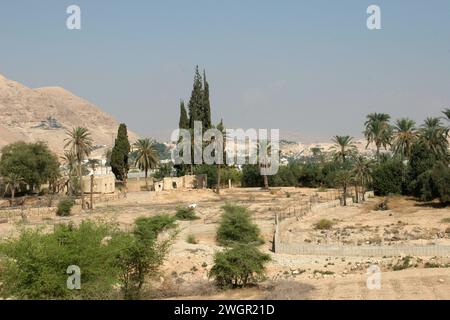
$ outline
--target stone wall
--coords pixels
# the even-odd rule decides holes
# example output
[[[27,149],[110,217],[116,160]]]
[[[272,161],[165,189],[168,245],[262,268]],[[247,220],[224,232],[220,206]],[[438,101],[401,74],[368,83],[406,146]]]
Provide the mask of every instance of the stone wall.
[[[112,173],[107,175],[98,176],[94,176],[94,184],[93,193],[100,194],[105,194],[114,193],[115,191],[115,177]],[[82,180],[83,180],[83,184],[85,193],[90,193],[91,191],[91,176],[84,176]]]

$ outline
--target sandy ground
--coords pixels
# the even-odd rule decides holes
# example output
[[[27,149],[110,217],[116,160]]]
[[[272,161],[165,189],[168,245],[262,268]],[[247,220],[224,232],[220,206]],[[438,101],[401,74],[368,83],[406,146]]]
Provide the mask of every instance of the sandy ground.
[[[97,204],[93,213],[83,213],[76,210],[73,216],[66,218],[56,217],[52,211],[37,214],[33,209],[28,212],[27,223],[21,222],[20,215],[9,219],[9,223],[0,223],[0,238],[15,236],[20,227],[42,227],[50,231],[54,224],[71,221],[76,223],[86,219],[100,219],[118,222],[125,229],[131,228],[136,217],[163,214],[175,214],[177,207],[197,204],[196,212],[200,219],[190,222],[180,222],[178,234],[160,274],[152,284],[155,294],[152,298],[225,299],[450,299],[450,257],[382,257],[374,258],[352,257],[301,256],[275,254],[271,252],[274,227],[274,211],[287,210],[317,194],[316,189],[282,188],[266,192],[256,189],[239,189],[223,190],[219,196],[210,190],[173,191],[160,193],[146,192],[129,193],[125,199]],[[392,243],[433,243],[448,244],[450,223],[443,220],[450,217],[450,208],[440,208],[400,197],[390,199],[388,211],[374,211],[375,204],[383,199],[370,199],[364,204],[330,209],[308,214],[297,221],[295,217],[282,232],[284,240],[317,243],[387,244]],[[208,272],[212,266],[214,253],[222,249],[215,244],[215,235],[223,204],[230,202],[248,207],[254,221],[261,228],[265,243],[260,249],[271,255],[272,260],[267,267],[267,280],[256,287],[240,290],[219,292],[208,279]],[[380,290],[368,290],[366,284],[367,270],[372,264],[380,267],[382,280]],[[332,219],[334,223],[332,230],[314,230],[314,223],[323,218]],[[194,235],[199,243],[190,245],[186,240],[189,235]],[[405,266],[404,270],[393,271],[398,265]],[[0,210],[0,218],[6,213]]]

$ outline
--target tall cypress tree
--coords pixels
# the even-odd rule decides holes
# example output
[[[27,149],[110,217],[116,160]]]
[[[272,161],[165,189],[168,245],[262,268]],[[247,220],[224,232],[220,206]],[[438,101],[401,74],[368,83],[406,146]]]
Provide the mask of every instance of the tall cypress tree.
[[[128,157],[130,152],[130,144],[128,139],[127,128],[125,124],[120,124],[118,131],[117,137],[111,155],[111,164],[112,170],[116,177],[116,179],[123,182],[125,186],[129,169],[128,161]]]
[[[189,129],[189,120],[187,114],[187,113],[184,102],[185,101],[181,100],[180,105],[180,116],[179,125],[179,129]]]
[[[203,115],[203,97],[202,78],[199,72],[198,65],[196,68],[193,87],[189,104],[189,128],[194,129],[194,121],[202,121],[204,116]]]
[[[202,121],[203,127],[205,130],[211,128],[211,110],[210,105],[209,88],[209,84],[206,79],[206,73],[204,70],[203,82],[204,80],[203,93],[203,117]]]

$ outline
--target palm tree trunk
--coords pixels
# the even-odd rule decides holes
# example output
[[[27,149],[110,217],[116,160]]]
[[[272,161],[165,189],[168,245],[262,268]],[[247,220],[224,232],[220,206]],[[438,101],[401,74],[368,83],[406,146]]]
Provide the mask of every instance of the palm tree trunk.
[[[13,188],[15,187],[11,188],[11,206],[13,206],[14,202],[15,192],[15,188]]]
[[[264,189],[267,190],[269,189],[268,179],[267,175],[262,176],[264,177]]]
[[[355,181],[355,191],[356,203],[359,203],[359,196],[358,189],[358,185]]]
[[[346,198],[347,190],[347,186],[346,182],[343,186],[343,205],[345,206],[347,205]]]
[[[94,176],[92,173],[91,177],[90,190],[90,208],[92,212],[93,209],[93,191],[94,187],[93,189],[94,183]]]
[[[146,167],[145,172],[145,176],[146,190],[149,191],[148,180],[148,170]]]
[[[82,208],[83,210],[85,209],[84,194],[84,186],[82,177],[81,162],[80,160],[78,163],[78,173],[80,186],[81,200],[82,204]]]
[[[221,166],[219,163],[217,166],[217,182],[216,193],[219,194],[220,194],[220,190],[221,174]]]

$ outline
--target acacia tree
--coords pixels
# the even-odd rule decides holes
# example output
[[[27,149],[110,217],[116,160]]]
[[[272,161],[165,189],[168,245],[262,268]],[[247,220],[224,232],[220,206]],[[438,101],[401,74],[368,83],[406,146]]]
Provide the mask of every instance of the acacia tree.
[[[93,140],[90,133],[87,128],[81,127],[77,127],[72,129],[72,131],[68,131],[66,140],[65,148],[69,147],[71,151],[75,154],[77,162],[77,171],[80,188],[81,195],[82,209],[85,209],[84,194],[84,187],[82,177],[82,164],[83,160],[89,156],[93,149]]]

